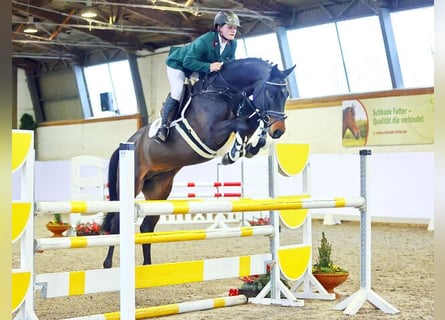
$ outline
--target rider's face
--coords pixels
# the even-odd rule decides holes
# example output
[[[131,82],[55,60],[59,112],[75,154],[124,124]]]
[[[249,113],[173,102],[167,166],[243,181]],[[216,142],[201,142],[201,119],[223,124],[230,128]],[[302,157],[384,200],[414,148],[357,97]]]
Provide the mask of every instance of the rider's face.
[[[237,27],[226,24],[225,24],[219,28],[219,32],[223,38],[225,38],[228,40],[232,40],[235,38],[237,30]]]

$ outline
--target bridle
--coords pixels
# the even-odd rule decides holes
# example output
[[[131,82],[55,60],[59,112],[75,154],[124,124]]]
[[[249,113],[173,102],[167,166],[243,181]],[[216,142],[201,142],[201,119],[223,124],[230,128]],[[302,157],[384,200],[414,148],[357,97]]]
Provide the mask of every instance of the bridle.
[[[270,127],[272,125],[276,122],[284,120],[288,117],[285,112],[270,110],[265,110],[264,103],[266,99],[266,86],[274,86],[285,87],[288,85],[284,82],[281,83],[269,81],[264,81],[261,87],[258,91],[256,95],[254,94],[252,103],[255,108],[255,112],[258,116],[263,122],[266,128]],[[255,103],[258,99],[262,99],[263,105],[259,107],[256,107],[257,103]],[[271,121],[271,117],[275,119],[274,121]],[[261,92],[263,94],[260,96]]]
[[[232,94],[242,96],[242,102],[239,106],[236,115],[240,116],[244,108],[248,107],[250,111],[247,116],[248,120],[255,116],[264,123],[265,129],[271,126],[276,122],[284,120],[288,117],[285,112],[270,110],[265,110],[266,90],[267,86],[274,86],[285,87],[288,85],[284,82],[274,82],[267,80],[270,75],[270,68],[263,78],[247,88],[241,90],[235,87],[225,79],[221,71],[217,72],[217,74],[225,85],[225,89],[221,90],[205,89],[200,91],[198,94],[209,93],[216,93],[222,95],[226,95],[232,98]],[[253,99],[249,98],[248,94],[253,88]],[[274,117],[274,121],[270,120]]]

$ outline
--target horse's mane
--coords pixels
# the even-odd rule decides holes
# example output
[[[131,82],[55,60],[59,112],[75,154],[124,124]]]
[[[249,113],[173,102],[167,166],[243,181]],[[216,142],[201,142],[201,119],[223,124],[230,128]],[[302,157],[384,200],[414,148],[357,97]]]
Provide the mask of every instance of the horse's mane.
[[[249,63],[260,63],[268,66],[271,67],[273,66],[273,63],[269,61],[265,60],[261,59],[263,58],[253,57],[249,57],[245,58],[236,59],[223,63],[226,65],[236,65]]]

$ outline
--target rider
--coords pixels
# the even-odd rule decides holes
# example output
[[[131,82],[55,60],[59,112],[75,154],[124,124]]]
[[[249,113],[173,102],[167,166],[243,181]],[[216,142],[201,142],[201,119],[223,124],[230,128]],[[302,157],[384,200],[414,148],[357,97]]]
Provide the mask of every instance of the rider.
[[[237,30],[240,25],[238,16],[233,11],[220,11],[214,18],[213,30],[202,35],[186,46],[178,47],[172,47],[166,60],[167,68],[167,75],[169,80],[171,92],[169,93],[161,111],[161,125],[155,136],[156,141],[161,142],[165,142],[169,133],[169,125],[177,111],[183,91],[184,82],[186,78],[190,77],[193,72],[197,72],[201,76],[208,73],[220,70],[224,61],[234,60],[237,43],[235,37]]]

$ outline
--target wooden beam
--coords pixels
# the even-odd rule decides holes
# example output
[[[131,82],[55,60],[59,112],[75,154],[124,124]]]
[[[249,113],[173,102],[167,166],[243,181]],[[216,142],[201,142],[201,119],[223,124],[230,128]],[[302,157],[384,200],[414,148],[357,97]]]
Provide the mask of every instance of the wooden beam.
[[[65,23],[66,25],[69,20],[70,20],[72,16],[76,11],[76,9],[71,9],[71,10],[68,15],[54,32],[50,35],[49,40],[53,40],[61,31],[64,27]]]
[[[364,93],[360,93],[337,95],[315,98],[289,99],[286,105],[286,109],[288,110],[307,109],[311,108],[334,107],[341,105],[345,100],[365,99],[386,97],[393,96],[403,96],[412,95],[427,94],[434,93],[434,87],[429,87],[427,88],[405,89],[400,89],[384,91]]]

